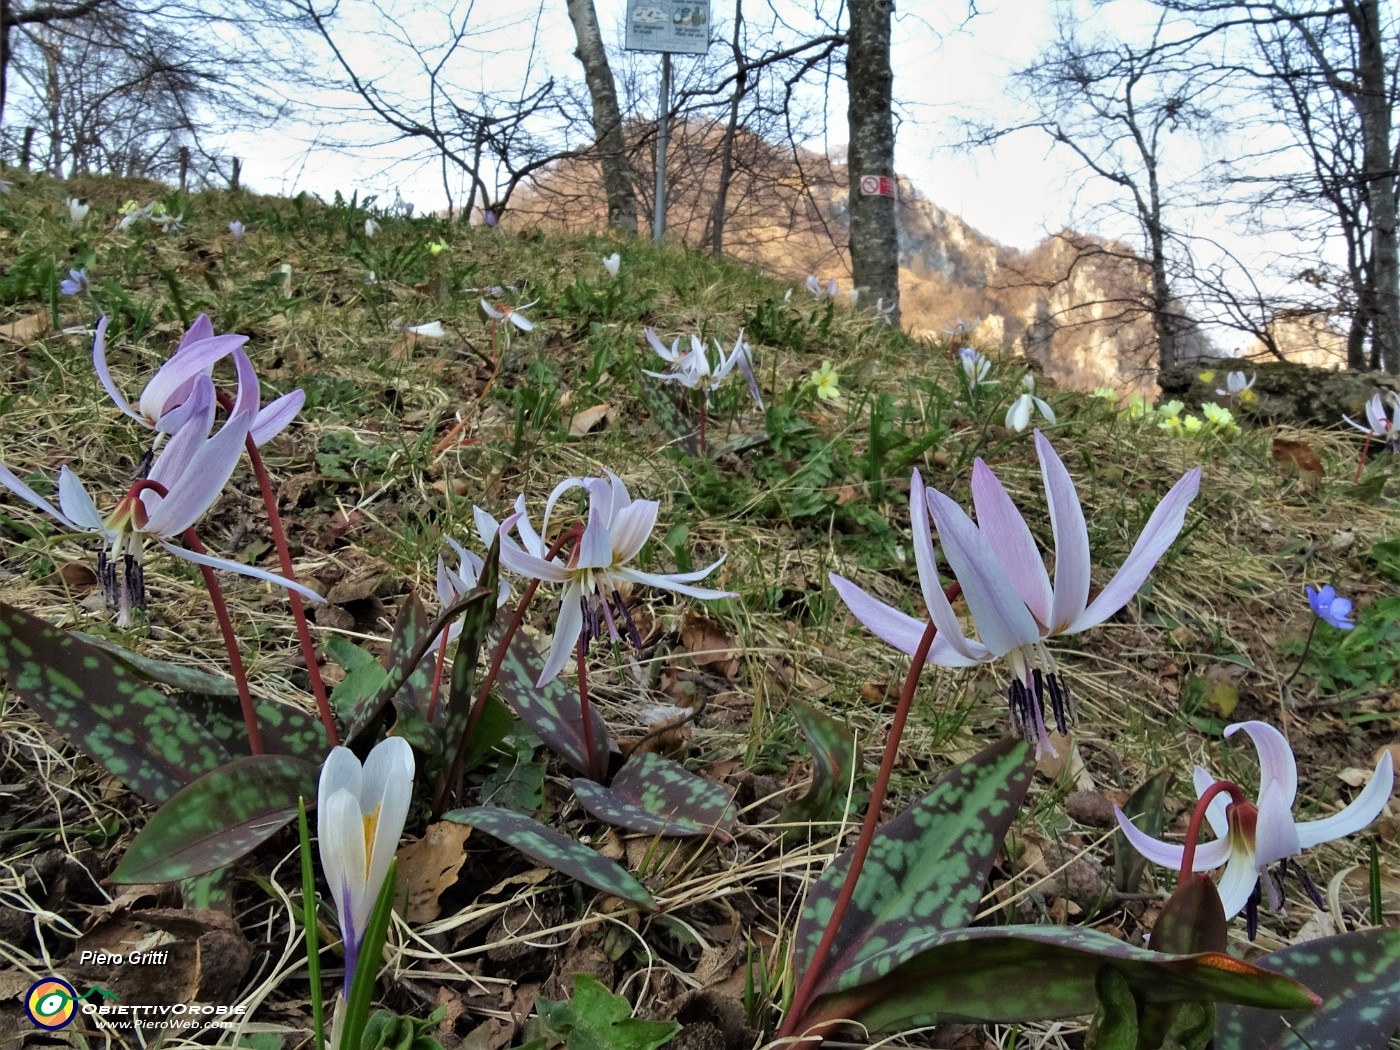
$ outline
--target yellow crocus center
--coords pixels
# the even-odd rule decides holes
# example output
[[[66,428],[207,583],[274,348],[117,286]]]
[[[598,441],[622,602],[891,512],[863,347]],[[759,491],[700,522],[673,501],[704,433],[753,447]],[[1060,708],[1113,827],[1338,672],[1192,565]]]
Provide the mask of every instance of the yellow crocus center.
[[[365,863],[364,880],[368,882],[372,857],[373,846],[380,814],[381,805],[376,805],[373,811],[363,815],[364,851]]]

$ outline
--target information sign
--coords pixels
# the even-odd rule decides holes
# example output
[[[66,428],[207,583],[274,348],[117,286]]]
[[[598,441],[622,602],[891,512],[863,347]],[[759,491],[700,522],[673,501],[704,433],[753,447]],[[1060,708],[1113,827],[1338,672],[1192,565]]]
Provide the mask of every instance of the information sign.
[[[627,0],[625,48],[629,50],[704,55],[709,47],[710,0]]]

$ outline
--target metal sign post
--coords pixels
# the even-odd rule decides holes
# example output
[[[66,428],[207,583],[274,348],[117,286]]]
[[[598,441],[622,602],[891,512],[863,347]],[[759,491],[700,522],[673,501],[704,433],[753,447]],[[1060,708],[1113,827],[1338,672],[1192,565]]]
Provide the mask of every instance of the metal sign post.
[[[653,238],[657,243],[663,239],[666,206],[665,187],[665,157],[668,134],[672,53],[704,55],[709,47],[710,0],[628,0],[625,49],[662,53],[661,85],[658,112],[654,227]]]

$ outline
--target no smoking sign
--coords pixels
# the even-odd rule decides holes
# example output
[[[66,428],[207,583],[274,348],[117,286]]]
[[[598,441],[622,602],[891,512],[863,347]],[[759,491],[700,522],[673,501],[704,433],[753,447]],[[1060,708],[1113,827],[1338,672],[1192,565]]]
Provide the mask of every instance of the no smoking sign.
[[[876,196],[897,197],[897,182],[892,176],[862,175],[860,181],[860,191],[863,196]]]

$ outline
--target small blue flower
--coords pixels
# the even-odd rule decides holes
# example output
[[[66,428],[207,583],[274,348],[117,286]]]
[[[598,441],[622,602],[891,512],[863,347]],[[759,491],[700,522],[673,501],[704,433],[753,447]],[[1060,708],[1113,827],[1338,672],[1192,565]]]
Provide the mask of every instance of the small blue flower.
[[[1339,596],[1333,586],[1327,585],[1318,590],[1307,584],[1306,591],[1309,603],[1313,611],[1319,618],[1337,628],[1350,631],[1356,624],[1349,619],[1352,613],[1353,604],[1351,600]]]
[[[68,278],[61,281],[59,287],[61,293],[65,295],[77,295],[88,290],[88,280],[85,269],[70,269]]]

